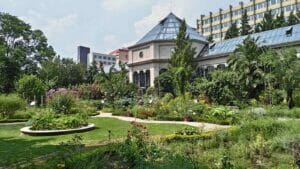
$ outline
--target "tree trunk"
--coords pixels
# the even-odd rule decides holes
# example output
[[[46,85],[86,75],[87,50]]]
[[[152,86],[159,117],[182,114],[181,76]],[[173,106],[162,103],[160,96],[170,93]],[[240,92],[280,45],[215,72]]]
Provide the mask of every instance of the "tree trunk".
[[[289,109],[292,109],[295,105],[293,98],[293,89],[288,89],[287,92],[287,101]]]

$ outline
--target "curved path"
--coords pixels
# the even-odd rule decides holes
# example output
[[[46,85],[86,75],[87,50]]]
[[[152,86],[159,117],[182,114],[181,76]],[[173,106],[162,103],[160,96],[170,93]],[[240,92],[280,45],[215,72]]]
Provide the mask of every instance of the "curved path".
[[[100,115],[94,116],[94,118],[113,118],[118,119],[124,121],[141,123],[145,123],[160,124],[179,124],[188,125],[190,126],[202,128],[205,131],[209,131],[223,129],[229,128],[231,126],[225,125],[220,125],[208,123],[196,122],[170,121],[163,121],[149,120],[145,120],[137,118],[132,117],[114,116],[113,117],[112,113],[102,113],[101,111]]]

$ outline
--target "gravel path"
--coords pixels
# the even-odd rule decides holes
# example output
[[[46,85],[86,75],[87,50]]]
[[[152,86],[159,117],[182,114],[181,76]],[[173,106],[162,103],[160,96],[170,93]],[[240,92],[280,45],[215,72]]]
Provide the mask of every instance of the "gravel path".
[[[96,118],[113,118],[118,119],[124,121],[142,123],[160,124],[179,124],[188,125],[190,126],[202,128],[205,131],[209,131],[216,130],[225,129],[231,126],[224,125],[220,125],[208,123],[196,122],[170,121],[163,121],[149,120],[145,120],[132,117],[131,117],[113,116],[112,113],[102,113],[99,115],[93,117]]]

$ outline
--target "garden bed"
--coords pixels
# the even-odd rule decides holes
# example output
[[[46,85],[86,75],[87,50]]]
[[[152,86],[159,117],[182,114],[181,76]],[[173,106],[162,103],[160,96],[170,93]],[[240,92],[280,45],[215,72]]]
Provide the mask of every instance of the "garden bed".
[[[95,128],[95,125],[91,123],[86,126],[80,128],[72,129],[56,130],[31,130],[31,126],[25,127],[20,129],[21,132],[28,135],[42,136],[55,135],[59,135],[75,133],[84,132],[92,130]]]

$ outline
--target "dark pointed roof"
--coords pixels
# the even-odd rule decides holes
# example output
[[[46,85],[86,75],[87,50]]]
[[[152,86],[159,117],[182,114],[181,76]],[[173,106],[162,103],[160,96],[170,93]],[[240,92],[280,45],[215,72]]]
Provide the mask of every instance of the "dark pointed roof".
[[[138,45],[154,41],[172,40],[176,39],[177,35],[179,31],[180,23],[181,25],[182,20],[176,16],[172,13],[170,13],[167,17],[160,21],[158,25],[157,25],[150,31],[140,40],[134,45]],[[189,36],[191,40],[194,40],[203,42],[208,43],[206,39],[194,29],[188,25],[187,26],[187,30],[186,32]]]

